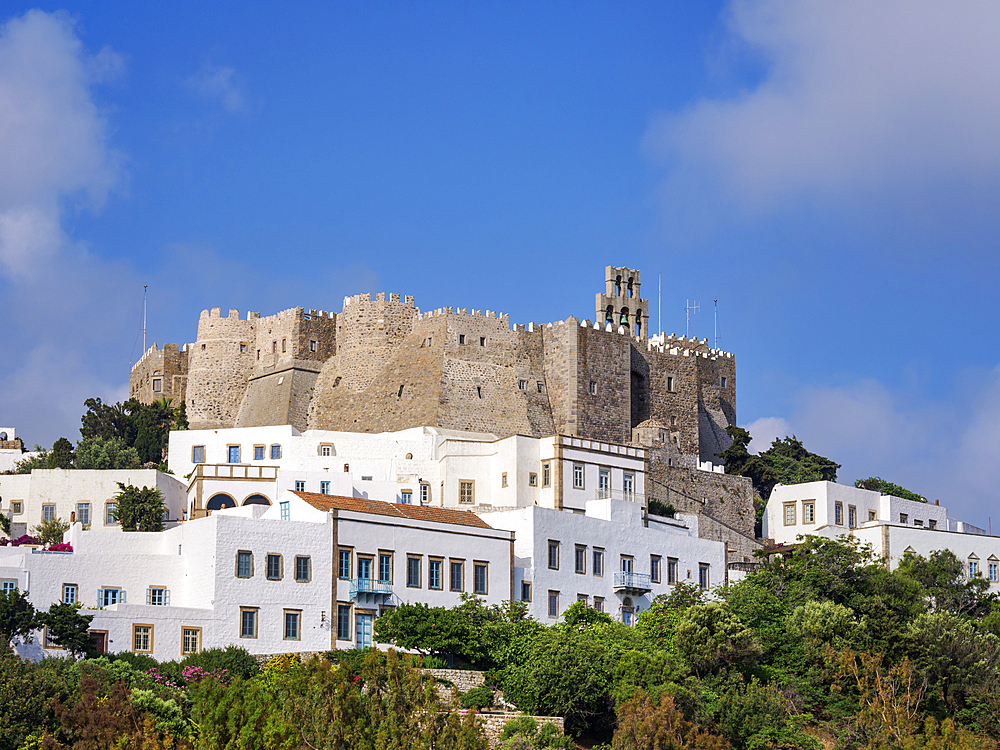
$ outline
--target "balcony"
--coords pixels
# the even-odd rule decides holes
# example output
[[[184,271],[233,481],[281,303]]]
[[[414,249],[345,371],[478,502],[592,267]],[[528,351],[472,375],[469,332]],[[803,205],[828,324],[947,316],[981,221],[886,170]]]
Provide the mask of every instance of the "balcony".
[[[614,573],[614,591],[624,593],[630,595],[640,596],[651,591],[651,577],[647,574],[627,572],[622,571]]]
[[[595,499],[600,500],[611,499],[628,502],[637,502],[641,504],[645,504],[645,497],[643,493],[626,490],[621,490],[605,488],[597,488],[595,495]]]
[[[350,590],[350,598],[366,602],[384,603],[390,600],[392,596],[392,582],[368,578],[355,578],[351,579]]]

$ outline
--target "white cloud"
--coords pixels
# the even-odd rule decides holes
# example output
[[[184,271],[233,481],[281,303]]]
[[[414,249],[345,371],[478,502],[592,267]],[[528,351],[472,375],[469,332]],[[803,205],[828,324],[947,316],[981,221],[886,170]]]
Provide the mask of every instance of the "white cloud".
[[[186,82],[189,89],[206,99],[221,104],[226,111],[234,112],[242,109],[244,105],[244,99],[235,69],[230,67],[216,66],[207,61],[198,72],[188,78]]]
[[[659,117],[647,134],[647,147],[673,167],[675,179],[714,182],[743,209],[768,209],[789,198],[827,199],[877,191],[892,186],[905,190],[931,186],[943,180],[996,180],[1000,167],[1000,47],[1000,4],[989,2],[940,3],[936,0],[801,2],[790,0],[735,0],[728,18],[733,43],[760,55],[768,64],[760,84],[729,98],[700,100],[684,112]]]
[[[794,432],[789,422],[782,417],[764,417],[744,426],[750,433],[752,439],[747,449],[752,453],[757,454],[768,449],[774,440],[783,438],[787,436],[792,436]]]

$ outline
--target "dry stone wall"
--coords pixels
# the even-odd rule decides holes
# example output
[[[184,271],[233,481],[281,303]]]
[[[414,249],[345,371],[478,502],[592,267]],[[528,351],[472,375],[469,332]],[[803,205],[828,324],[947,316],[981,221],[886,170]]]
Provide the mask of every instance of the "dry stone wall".
[[[130,375],[130,397],[147,404],[165,397],[176,405],[185,400],[188,371],[188,353],[186,349],[180,349],[176,343],[166,343],[162,349],[158,349],[155,342],[132,368]],[[155,380],[159,380],[159,390],[156,390]]]

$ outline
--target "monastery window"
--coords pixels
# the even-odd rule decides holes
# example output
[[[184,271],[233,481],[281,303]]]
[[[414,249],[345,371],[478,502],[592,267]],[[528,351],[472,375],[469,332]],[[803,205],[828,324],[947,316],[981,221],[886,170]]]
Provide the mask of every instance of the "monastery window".
[[[414,588],[420,588],[422,584],[422,576],[421,572],[422,560],[421,556],[407,555],[407,587]]]
[[[573,485],[574,489],[585,489],[584,479],[585,473],[584,473],[584,464],[573,464]]]
[[[605,468],[599,469],[598,499],[606,499],[611,497],[611,489],[610,470]]]
[[[320,481],[320,494],[326,495],[330,495],[330,481],[326,480]]]
[[[671,416],[671,426],[676,426],[677,424],[677,417],[675,416]]]
[[[282,501],[279,503],[280,509],[280,520],[290,520],[290,501]]]
[[[201,346],[201,348],[204,352],[206,349],[206,344],[203,343]]]
[[[346,604],[338,604],[337,613],[337,640],[350,640],[351,605]]]
[[[527,581],[522,581],[521,588],[521,601],[526,602],[531,602],[531,583]]]
[[[253,574],[253,554],[249,551],[242,550],[237,552],[236,569],[236,577],[241,578],[250,578]]]
[[[126,598],[126,594],[125,590],[117,588],[103,588],[98,590],[97,603],[99,607],[106,607],[117,604],[125,603]]]
[[[379,555],[379,561],[378,580],[384,582],[392,583],[392,561],[393,557],[392,553],[380,552]]]
[[[559,549],[560,543],[555,540],[548,540],[548,569],[559,570]]]
[[[2,591],[5,595],[13,592],[17,590],[17,581],[12,579],[6,579],[1,582],[2,584]]]
[[[352,550],[343,548],[339,550],[338,557],[338,578],[345,580],[351,579],[352,558]]]
[[[227,445],[228,452],[228,463],[232,464],[236,464],[240,463],[240,445]]]
[[[399,387],[397,394],[397,399],[400,399],[403,393],[404,389],[404,385],[402,383]]]
[[[605,601],[604,597],[594,596],[593,609],[598,612],[605,612]]]
[[[857,517],[857,510],[855,506],[848,505],[848,524],[849,528],[856,528],[858,524]]]
[[[843,504],[838,502],[839,503],[835,503],[835,525],[843,525]]]
[[[507,472],[502,472],[501,479],[501,484],[502,488],[506,488],[508,485],[508,476]]]
[[[300,627],[301,611],[293,610],[284,610],[284,640],[300,640]]]
[[[548,593],[548,615],[550,618],[554,618],[558,617],[559,607],[559,591],[549,590]]]
[[[420,485],[420,501],[422,505],[429,504],[430,500],[430,485],[425,483]]]
[[[408,505],[412,505],[412,498],[413,494],[411,489],[405,489],[401,491],[400,500],[401,504]]]
[[[526,390],[527,381],[523,379],[519,379],[518,382],[518,389],[522,391]]]
[[[674,376],[666,376],[666,390],[670,392],[674,390]],[[676,424],[673,421],[672,424]]]
[[[625,597],[623,601],[621,609],[622,615],[622,622],[626,625],[632,625],[634,620],[634,609],[632,599],[629,597]]]
[[[542,464],[542,487],[549,487],[551,483],[551,464],[548,462]]]
[[[474,481],[470,480],[461,480],[460,484],[459,503],[464,504],[474,504]]]
[[[164,587],[150,587],[147,591],[147,600],[145,604],[155,606],[165,606],[169,605],[169,591]]]
[[[661,556],[657,555],[651,555],[650,564],[650,574],[651,582],[656,583],[661,583]]]
[[[273,460],[277,460],[281,458],[281,448],[280,444],[275,444],[270,446],[270,458]]]
[[[478,398],[482,399],[482,387],[477,385],[476,389]]]
[[[55,504],[46,504],[42,506],[42,521],[50,521],[54,520],[55,516]]]
[[[900,513],[899,516],[899,523],[902,525],[907,525],[908,523],[908,515],[906,514]]]
[[[586,606],[589,606],[589,595],[577,593],[577,603],[582,603]]]
[[[604,573],[604,550],[601,548],[596,548],[593,550],[592,561],[593,562],[592,569],[593,575],[597,577],[603,577]]]
[[[703,590],[708,590],[710,586],[710,565],[706,563],[699,563],[699,588]]]
[[[205,445],[196,445],[192,447],[192,463],[205,463]]]
[[[413,455],[412,453],[408,453],[405,455],[405,459],[407,460],[411,460],[413,459]]]
[[[533,487],[537,487],[538,481],[537,473],[529,473],[529,486]]]
[[[979,563],[978,559],[970,559],[968,562],[968,575],[970,579],[972,579],[980,576],[979,567]]]
[[[439,558],[430,558],[428,569],[428,589],[442,590],[442,575],[443,559]]]
[[[584,545],[575,545],[575,572],[578,574],[586,574],[587,547]]]
[[[153,624],[133,624],[133,652],[138,653],[151,653],[153,646]]]
[[[342,377],[341,376],[337,376],[334,381],[333,386],[335,388],[339,385],[342,379]]]
[[[876,521],[877,519],[877,512],[874,510],[869,510],[868,513],[868,521]]]
[[[488,563],[484,562],[474,562],[474,593],[480,595],[487,595],[488,591]]]
[[[362,475],[361,477],[361,481],[373,481],[373,475]]]
[[[260,359],[260,349],[257,349],[256,352],[256,357],[259,362]]]
[[[154,393],[158,393],[162,392],[162,378],[153,378],[152,383],[152,390]]]
[[[596,381],[590,381],[589,386],[589,390],[591,395],[596,395],[597,393],[597,385]]]
[[[181,655],[184,656],[199,653],[201,650],[202,628],[198,627],[182,627],[182,642]]]
[[[272,354],[276,354],[277,352],[277,342],[273,340],[272,345]]]
[[[253,608],[241,607],[240,612],[240,638],[257,638],[257,622],[258,608]]]
[[[990,582],[995,583],[1000,581],[1000,564],[995,561],[990,561],[988,564],[988,578]]]
[[[281,554],[269,553],[266,557],[266,578],[269,580],[281,580],[283,576],[283,562]]]
[[[668,558],[667,565],[667,585],[675,585],[678,581],[678,558]]]
[[[481,347],[485,347],[486,345],[486,337],[480,337],[479,341]]]
[[[317,350],[317,341],[315,340],[310,340],[310,342],[309,347],[311,352],[316,352]]]
[[[283,338],[282,341],[282,353],[285,353],[287,350],[287,342],[285,338]]]
[[[803,524],[810,524],[815,523],[815,504],[812,500],[808,502],[803,502]]]
[[[240,346],[240,353],[246,353],[247,349],[247,344],[245,343],[241,343]]]
[[[19,514],[23,513],[23,501],[12,501],[11,506],[11,515]]]
[[[466,339],[465,334],[459,334],[459,342],[457,342],[461,345],[463,345],[466,343]]]
[[[929,528],[933,530],[937,528],[937,521],[933,519],[932,519],[928,521],[928,524]]]
[[[295,480],[294,487],[296,492],[304,492],[306,488],[305,486],[306,484],[304,480]]]
[[[924,523],[923,520],[918,519],[914,519],[913,524],[916,527],[923,527]]]
[[[543,384],[540,380],[537,383],[537,389],[538,393],[542,393],[543,391]]]
[[[62,589],[62,603],[75,604],[78,600],[78,588],[77,584],[63,584]]]
[[[105,525],[117,525],[117,502],[106,502]]]
[[[264,460],[265,456],[265,445],[254,445],[254,460]]]
[[[784,526],[796,525],[796,506],[794,502],[784,503]]]
[[[80,523],[86,526],[90,524],[90,517],[91,505],[88,501],[87,503],[78,503],[77,506],[76,520]]]

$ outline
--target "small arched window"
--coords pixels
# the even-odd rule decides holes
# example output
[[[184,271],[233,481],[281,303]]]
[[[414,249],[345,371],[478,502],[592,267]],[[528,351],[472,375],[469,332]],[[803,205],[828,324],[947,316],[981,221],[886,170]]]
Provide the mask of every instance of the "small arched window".
[[[616,277],[615,286],[615,296],[621,296],[621,277],[620,275]]]
[[[627,307],[621,309],[621,311],[619,324],[627,329],[629,326],[629,311]]]
[[[633,298],[633,279],[629,277],[627,284],[627,298]]]

